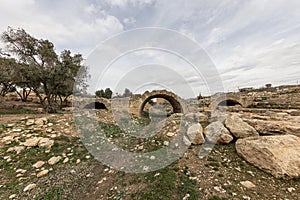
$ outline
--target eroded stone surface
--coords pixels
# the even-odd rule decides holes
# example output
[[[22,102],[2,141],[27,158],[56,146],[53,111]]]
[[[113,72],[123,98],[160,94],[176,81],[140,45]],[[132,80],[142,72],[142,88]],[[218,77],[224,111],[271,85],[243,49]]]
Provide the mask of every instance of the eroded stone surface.
[[[225,121],[225,125],[231,133],[233,135],[237,138],[242,138],[252,136],[257,136],[259,135],[257,131],[251,126],[247,123],[242,120],[237,114],[232,114],[227,116]]]
[[[192,144],[196,144],[195,145],[199,144],[203,144],[205,141],[205,139],[203,135],[203,129],[201,125],[202,124],[196,123],[198,124],[194,124],[189,127],[187,131],[187,135]]]
[[[265,136],[251,137],[240,139],[236,142],[236,149],[239,155],[240,155],[246,160],[257,167],[269,173],[278,178],[284,177],[293,178],[300,178],[300,138],[296,136],[292,135],[281,135],[279,136]]]
[[[231,142],[234,138],[233,137],[230,133],[224,126],[221,122],[217,121],[208,125],[204,130],[204,134],[206,138],[206,140],[212,143],[219,144],[227,144]]]

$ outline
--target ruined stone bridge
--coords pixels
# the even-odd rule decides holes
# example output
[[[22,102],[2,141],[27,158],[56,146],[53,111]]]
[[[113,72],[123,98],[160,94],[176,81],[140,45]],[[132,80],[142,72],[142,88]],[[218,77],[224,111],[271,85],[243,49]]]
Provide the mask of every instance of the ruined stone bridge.
[[[141,117],[146,104],[152,99],[156,98],[160,98],[164,99],[169,102],[173,109],[173,113],[187,113],[192,110],[189,106],[186,101],[177,95],[169,91],[165,90],[154,90],[150,92],[148,90],[143,94],[136,94],[129,98],[116,98],[112,99],[98,98],[88,98],[80,99],[80,103],[76,107],[87,109],[104,109],[111,110],[112,108],[116,110],[126,110],[130,113],[135,116]],[[241,93],[219,93],[203,100],[199,100],[197,104],[201,105],[201,101],[206,101],[207,108],[211,110],[216,109],[220,105],[239,105],[246,108],[252,105],[254,101],[254,97]]]

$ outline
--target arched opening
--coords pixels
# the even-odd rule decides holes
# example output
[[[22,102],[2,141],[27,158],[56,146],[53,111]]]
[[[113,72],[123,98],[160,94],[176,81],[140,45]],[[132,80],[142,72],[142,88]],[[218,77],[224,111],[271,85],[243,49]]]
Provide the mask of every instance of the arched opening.
[[[227,100],[222,101],[217,105],[220,106],[235,106],[239,105],[242,106],[241,103],[238,102],[238,101],[230,99],[225,99]]]
[[[163,116],[167,115],[168,116],[174,113],[180,113],[182,112],[182,108],[179,102],[174,97],[166,95],[160,94],[156,95],[151,96],[144,100],[140,107],[140,116],[147,117],[149,117],[149,114],[156,115],[156,116],[165,115]]]
[[[106,108],[105,104],[98,102],[93,102],[88,104],[83,108],[86,109],[103,109],[107,110],[107,106]]]

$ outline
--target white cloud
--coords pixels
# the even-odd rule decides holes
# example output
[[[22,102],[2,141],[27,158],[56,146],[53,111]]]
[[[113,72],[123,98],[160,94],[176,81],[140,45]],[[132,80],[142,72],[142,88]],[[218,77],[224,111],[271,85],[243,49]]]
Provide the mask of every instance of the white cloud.
[[[115,6],[120,8],[124,8],[123,9],[129,6],[138,7],[143,7],[145,6],[154,4],[156,0],[105,0],[105,2],[111,6]]]
[[[84,11],[88,13],[88,14],[92,14],[97,13],[97,9],[95,5],[93,4],[91,4],[89,5],[84,8]]]
[[[0,7],[0,15],[1,19],[7,19],[5,20],[0,20],[0,31],[2,32],[6,30],[7,26],[11,26],[15,28],[21,27],[31,34],[38,38],[46,38],[53,42],[57,48],[58,52],[64,49],[70,49],[75,52],[79,52],[86,55],[96,47],[98,43],[99,43],[111,35],[121,32],[124,27],[117,17],[109,14],[105,11],[100,9],[93,4],[82,4],[76,5],[73,11],[66,14],[65,19],[57,16],[64,16],[64,10],[59,10],[56,12],[39,10],[39,2],[34,2],[29,3],[29,1],[26,3],[21,3],[16,6],[10,3],[4,4],[4,7]],[[11,10],[13,6],[16,13],[12,14],[9,14],[3,11]],[[63,2],[60,6],[66,7],[67,3],[64,6]],[[92,18],[88,16],[93,15]]]
[[[179,32],[183,34],[189,38],[190,39],[196,41],[196,39],[195,34],[186,28],[182,27],[179,29]]]
[[[0,0],[0,32],[6,30],[7,26],[21,27],[38,38],[46,38],[54,42],[58,50],[65,48],[87,55],[96,45],[110,36],[132,28],[151,27],[161,27],[176,30],[199,43],[207,52],[219,71],[224,82],[224,87],[228,89],[235,89],[239,86],[261,86],[268,82],[275,84],[286,82],[295,83],[300,73],[300,1],[294,0],[289,1],[281,0],[251,0],[247,1],[225,0],[198,1],[172,0],[157,1],[153,0],[100,0],[74,1],[67,0],[57,1],[14,0],[8,1]],[[192,83],[196,82],[192,75],[188,74],[186,79]],[[185,72],[185,68],[178,67],[179,71]],[[158,56],[154,59],[164,59]]]
[[[136,19],[132,17],[126,17],[128,18],[124,18],[123,21],[126,25],[131,25],[136,23]]]

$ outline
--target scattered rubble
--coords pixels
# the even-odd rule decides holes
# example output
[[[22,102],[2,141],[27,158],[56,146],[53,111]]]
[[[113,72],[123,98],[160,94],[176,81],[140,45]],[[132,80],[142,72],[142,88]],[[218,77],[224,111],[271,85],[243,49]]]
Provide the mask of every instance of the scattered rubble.
[[[23,191],[26,192],[31,190],[35,188],[36,186],[37,185],[33,183],[31,184],[30,184],[25,187]]]

